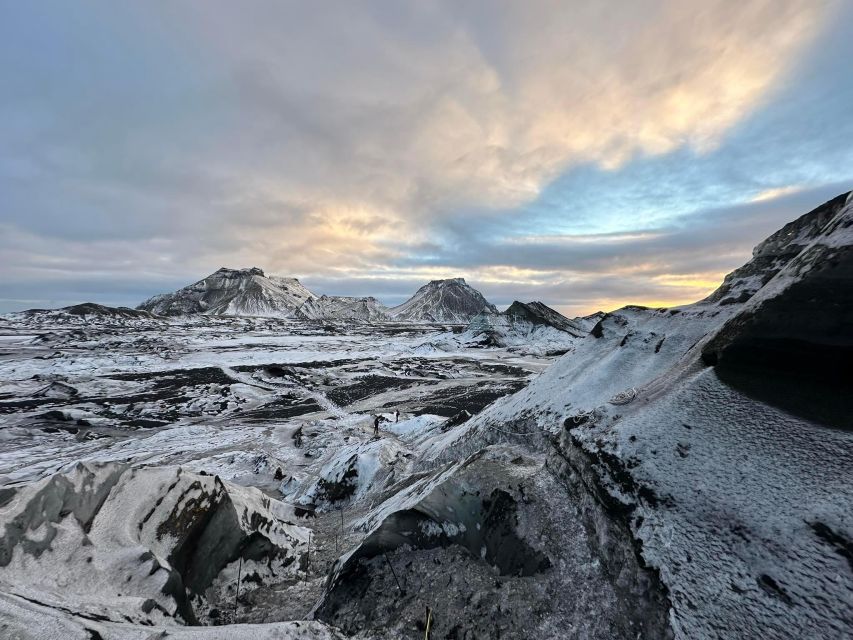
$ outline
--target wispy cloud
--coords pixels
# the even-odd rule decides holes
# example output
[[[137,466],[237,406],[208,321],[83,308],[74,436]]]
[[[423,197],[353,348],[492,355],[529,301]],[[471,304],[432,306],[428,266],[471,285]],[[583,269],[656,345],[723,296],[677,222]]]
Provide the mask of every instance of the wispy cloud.
[[[792,185],[788,186],[765,189],[761,191],[750,199],[751,202],[760,202],[774,200],[781,197],[799,192],[803,190],[803,186],[799,185]]]

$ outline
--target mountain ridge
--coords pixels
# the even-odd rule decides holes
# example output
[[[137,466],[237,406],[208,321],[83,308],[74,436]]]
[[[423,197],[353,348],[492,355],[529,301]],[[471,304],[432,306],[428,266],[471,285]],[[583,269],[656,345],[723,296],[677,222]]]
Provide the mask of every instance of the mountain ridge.
[[[457,344],[469,347],[479,346],[488,347],[505,347],[524,351],[554,355],[564,353],[571,348],[575,341],[589,333],[589,329],[577,321],[568,318],[538,300],[525,303],[515,300],[504,312],[483,312],[474,317],[468,324],[463,332],[449,339],[449,344]]]
[[[461,277],[432,281],[420,287],[409,300],[391,309],[372,296],[360,297],[353,296],[317,295],[305,287],[297,278],[269,275],[257,267],[235,269],[223,267],[201,280],[170,293],[158,294],[141,303],[135,309],[163,316],[195,315],[193,314],[277,317],[301,320],[351,320],[365,322],[397,321],[423,323],[466,323],[481,312],[497,313],[497,308],[486,300],[480,292],[472,287]]]
[[[308,320],[353,320],[365,322],[385,321],[389,319],[388,308],[374,297],[329,296],[325,294],[306,301],[297,311],[297,318]]]

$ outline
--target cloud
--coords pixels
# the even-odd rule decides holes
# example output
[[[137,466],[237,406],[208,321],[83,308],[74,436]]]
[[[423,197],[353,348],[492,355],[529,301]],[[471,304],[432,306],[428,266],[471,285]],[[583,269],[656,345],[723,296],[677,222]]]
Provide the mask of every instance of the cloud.
[[[615,170],[636,154],[662,154],[684,145],[700,150],[714,149],[723,134],[759,105],[804,47],[812,41],[826,17],[827,6],[816,2],[730,2],[706,2],[701,9],[679,2],[635,2],[614,13],[588,3],[479,4],[460,13],[457,3],[413,4],[389,17],[335,3],[312,6],[270,3],[250,13],[232,4],[200,14],[192,2],[182,15],[182,23],[197,25],[192,42],[222,64],[223,84],[238,95],[243,125],[223,135],[222,170],[242,172],[248,155],[252,176],[263,175],[280,190],[311,200],[343,200],[397,210],[407,220],[448,214],[457,206],[509,207],[534,199],[546,183],[570,166],[593,163]],[[243,161],[236,168],[223,161],[235,154]],[[410,37],[421,28],[426,36]]]
[[[660,207],[659,194],[639,185],[664,182],[660,176],[642,177],[630,200],[615,208],[609,228],[594,226],[607,218],[594,187],[630,174],[633,168],[685,153],[694,158],[714,158],[750,116],[764,109],[838,10],[834,2],[713,0],[698,6],[672,0],[641,0],[613,8],[588,2],[354,3],[256,2],[251,9],[226,2],[96,3],[82,7],[14,7],[0,32],[0,57],[9,99],[0,110],[0,261],[15,284],[111,279],[117,292],[123,279],[149,277],[153,288],[193,280],[222,265],[255,266],[359,291],[363,283],[406,282],[466,269],[498,295],[563,281],[580,291],[600,273],[637,273],[633,291],[665,292],[677,280],[641,282],[639,273],[659,274],[661,244],[678,242],[683,257],[706,246],[666,227],[667,217],[705,210],[726,176],[715,175],[702,202],[680,192],[677,206]],[[699,259],[693,267],[672,256],[670,267],[686,273],[723,268],[724,259]],[[567,194],[559,184],[592,176],[586,208],[576,183]],[[758,192],[781,188],[775,183],[754,186]]]
[[[464,273],[498,305],[507,305],[517,298],[523,301],[540,299],[571,315],[585,314],[597,309],[608,310],[630,303],[658,306],[671,306],[700,300],[718,287],[725,275],[748,260],[755,245],[786,223],[852,186],[848,183],[838,183],[792,193],[770,201],[765,200],[698,212],[671,220],[668,225],[640,232],[584,235],[514,236],[505,238],[488,233],[458,232],[468,239],[463,251],[450,244],[444,249],[436,249],[427,256],[407,255],[375,280],[359,282],[359,291],[388,296],[388,301],[399,302],[399,282],[405,283],[410,293],[419,281]],[[316,284],[341,288],[341,283],[319,280]]]

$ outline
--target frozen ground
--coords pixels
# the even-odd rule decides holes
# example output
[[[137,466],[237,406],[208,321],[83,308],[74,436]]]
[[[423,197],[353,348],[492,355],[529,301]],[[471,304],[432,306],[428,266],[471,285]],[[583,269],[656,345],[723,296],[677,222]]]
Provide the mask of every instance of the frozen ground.
[[[478,412],[496,398],[518,390],[553,360],[495,349],[441,350],[428,346],[431,336],[448,335],[450,326],[315,324],[268,318],[207,317],[177,318],[105,314],[96,310],[90,315],[44,312],[6,317],[0,326],[0,518],[7,532],[0,550],[1,636],[30,638],[29,615],[44,619],[44,630],[34,637],[144,637],[139,624],[172,627],[179,621],[204,625],[305,620],[320,598],[332,560],[365,537],[353,525],[384,490],[412,474],[422,437]],[[214,575],[193,588],[180,534],[161,534],[155,523],[180,523],[192,545],[215,530],[228,532],[232,543],[210,543],[228,552],[214,562]],[[318,623],[235,627],[235,637],[332,637],[335,632]],[[222,503],[255,503],[254,508],[238,507],[245,525],[223,527]],[[178,597],[172,583],[177,571],[189,597]],[[288,535],[276,537],[258,524],[268,520]],[[245,573],[240,601],[234,601],[238,570]],[[373,416],[382,414],[381,438],[373,437]],[[80,501],[95,515],[78,517]],[[268,501],[240,494],[242,485]],[[119,534],[119,521],[130,524]]]
[[[474,414],[495,398],[523,387],[531,375],[547,366],[549,359],[520,356],[496,350],[441,351],[419,347],[430,332],[438,334],[443,329],[392,325],[317,326],[266,319],[213,318],[123,323],[97,321],[69,327],[65,317],[13,318],[0,328],[0,413],[3,421],[0,481],[8,484],[34,480],[67,468],[80,460],[182,465],[253,484],[283,468],[290,474],[315,463],[331,433],[339,446],[372,435],[372,414],[400,411],[404,418],[426,414],[449,417],[464,409]],[[292,435],[301,427],[307,455],[292,445]]]

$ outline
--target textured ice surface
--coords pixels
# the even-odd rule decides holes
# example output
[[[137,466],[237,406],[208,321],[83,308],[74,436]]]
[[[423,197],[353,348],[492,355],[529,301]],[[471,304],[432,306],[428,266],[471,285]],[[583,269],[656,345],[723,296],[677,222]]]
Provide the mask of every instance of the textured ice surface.
[[[174,620],[194,622],[203,609],[209,589],[217,590],[220,571],[240,557],[257,570],[281,576],[295,571],[307,548],[308,530],[296,524],[293,509],[262,494],[259,490],[227,485],[214,476],[194,474],[172,467],[132,469],[124,465],[79,463],[71,470],[25,486],[7,489],[1,513],[5,529],[0,548],[0,586],[8,596],[53,609],[72,611],[90,620],[166,625]]]
[[[628,307],[606,315],[584,339],[521,392],[501,399],[473,419],[424,443],[425,457],[441,462],[476,450],[489,442],[504,441],[558,453],[554,460],[565,460],[564,475],[579,478],[611,515],[629,525],[646,564],[658,570],[670,596],[672,628],[678,638],[804,637],[835,638],[853,636],[853,564],[850,553],[853,529],[853,433],[839,424],[816,422],[724,383],[702,358],[704,346],[741,318],[748,328],[757,311],[795,289],[823,294],[813,277],[826,281],[825,268],[837,268],[837,286],[851,286],[843,267],[853,243],[853,208],[841,197],[782,230],[756,249],[756,259],[724,283],[725,294],[675,310]],[[843,351],[851,342],[853,326],[842,324],[834,333],[807,336],[816,343],[827,340]],[[746,285],[737,278],[762,272],[763,287],[736,301],[725,298],[735,288]],[[808,391],[851,406],[853,396],[833,385]],[[848,298],[840,295],[840,307],[829,302],[823,311],[834,323],[850,314]],[[761,326],[772,332],[775,323],[788,330],[785,314],[763,315]],[[816,327],[827,320],[815,317]]]
[[[276,319],[201,315],[167,319],[91,306],[19,314],[0,320],[0,553],[0,635],[25,638],[276,637],[339,637],[326,624],[303,622],[311,613],[357,637],[423,637],[425,606],[434,608],[433,637],[582,638],[839,638],[853,636],[853,433],[839,417],[853,413],[849,388],[851,254],[853,206],[842,196],[800,218],[758,246],[752,261],[728,277],[718,293],[699,303],[672,309],[627,308],[575,321],[587,336],[572,336],[559,360],[543,356],[554,324],[521,334],[516,319],[500,325],[517,333],[517,344],[477,345],[460,328],[357,320],[310,323]],[[426,321],[429,309],[453,309],[463,282],[430,287],[409,310]],[[265,623],[191,629],[178,624],[195,616],[201,624]],[[377,438],[372,431],[376,415],[384,416]]]
[[[516,389],[552,361],[497,349],[416,354],[416,346],[428,336],[444,333],[445,327],[345,324],[322,326],[276,319],[197,316],[163,319],[135,313],[78,315],[65,310],[18,314],[2,320],[0,371],[0,526],[12,525],[40,487],[80,476],[79,461],[98,469],[124,469],[88,533],[58,502],[54,524],[27,525],[25,538],[10,546],[10,560],[0,572],[4,636],[29,638],[28,616],[46,620],[40,637],[91,637],[87,628],[105,637],[144,637],[142,623],[181,633],[182,604],[163,590],[175,568],[169,558],[181,536],[151,533],[165,522],[176,522],[204,502],[203,513],[223,513],[220,502],[232,502],[238,522],[246,522],[242,596],[236,611],[233,606],[239,564],[235,555],[220,560],[203,593],[190,598],[193,615],[202,623],[304,618],[319,597],[325,568],[318,559],[306,573],[306,531],[316,529],[311,555],[331,553],[330,538],[324,541],[322,512],[337,518],[341,506],[354,513],[410,474],[419,443],[427,431],[440,429],[446,418],[429,411],[476,413],[490,398]],[[321,623],[303,625],[235,626],[235,637],[334,637]],[[252,558],[266,546],[295,549],[296,559],[286,565]],[[373,438],[373,415],[385,415],[379,440]],[[277,527],[292,527],[291,540],[281,540]],[[86,484],[93,496],[104,481]],[[162,568],[151,573],[150,552]],[[270,529],[263,522],[273,518],[282,523]],[[219,523],[211,530],[236,531]]]

